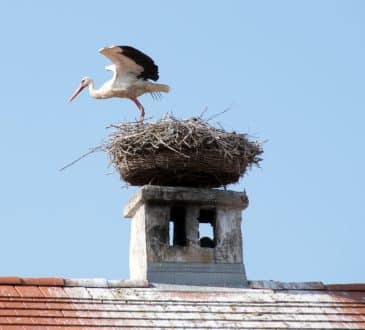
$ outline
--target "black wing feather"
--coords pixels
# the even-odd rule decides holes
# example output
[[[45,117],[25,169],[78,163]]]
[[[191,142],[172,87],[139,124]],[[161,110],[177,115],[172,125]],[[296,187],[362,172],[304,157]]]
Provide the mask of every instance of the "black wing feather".
[[[150,57],[137,49],[134,48],[130,46],[118,46],[121,50],[123,55],[129,58],[135,62],[137,64],[143,67],[143,72],[141,72],[137,78],[141,78],[145,80],[150,79],[156,81],[158,80],[159,76],[158,71],[158,67]]]

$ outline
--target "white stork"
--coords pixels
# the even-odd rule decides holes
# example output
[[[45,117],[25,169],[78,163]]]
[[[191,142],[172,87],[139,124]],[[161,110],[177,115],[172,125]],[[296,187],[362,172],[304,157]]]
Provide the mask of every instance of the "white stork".
[[[158,94],[162,92],[169,93],[169,86],[150,82],[149,79],[157,81],[159,77],[158,72],[158,67],[150,57],[142,52],[130,46],[113,46],[100,48],[99,52],[108,58],[113,64],[105,67],[105,69],[113,72],[113,78],[106,82],[98,89],[94,89],[94,81],[88,77],[83,78],[79,86],[69,100],[70,103],[85,87],[89,86],[89,93],[93,98],[102,99],[115,97],[124,98],[128,98],[136,104],[140,112],[140,121],[144,121],[144,108],[137,98],[145,93]]]

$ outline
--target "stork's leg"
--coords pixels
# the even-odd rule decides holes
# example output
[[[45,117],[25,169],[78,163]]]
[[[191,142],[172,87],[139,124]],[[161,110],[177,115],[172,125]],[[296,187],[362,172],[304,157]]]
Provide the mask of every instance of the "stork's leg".
[[[145,113],[143,105],[139,102],[137,98],[131,98],[131,100],[135,103],[138,108],[140,112],[140,121],[143,122],[145,115]]]

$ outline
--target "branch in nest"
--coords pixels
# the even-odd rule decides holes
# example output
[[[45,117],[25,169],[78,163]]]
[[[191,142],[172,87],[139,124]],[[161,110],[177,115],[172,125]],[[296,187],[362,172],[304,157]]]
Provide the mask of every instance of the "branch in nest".
[[[78,158],[70,163],[69,163],[60,169],[58,170],[61,171],[62,171],[66,169],[75,164],[84,158],[88,156],[93,153],[100,151],[101,151],[105,148],[101,145],[93,148],[88,152],[82,155]]]

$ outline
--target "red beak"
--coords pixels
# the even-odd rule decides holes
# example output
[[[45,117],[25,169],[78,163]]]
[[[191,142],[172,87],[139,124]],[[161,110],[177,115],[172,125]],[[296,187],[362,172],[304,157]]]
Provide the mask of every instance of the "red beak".
[[[68,101],[69,102],[71,102],[74,98],[75,100],[76,96],[87,86],[85,86],[81,84],[79,86],[73,94]]]

